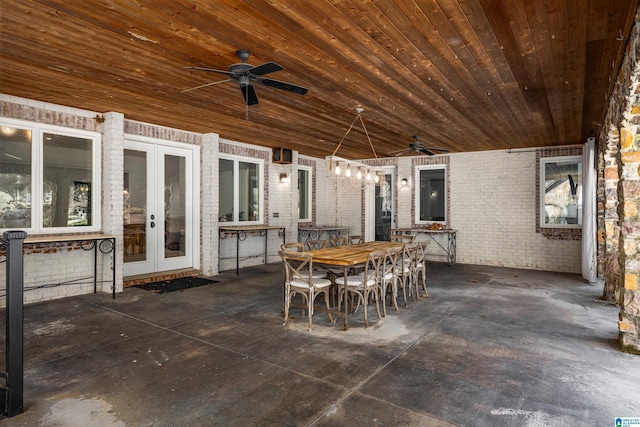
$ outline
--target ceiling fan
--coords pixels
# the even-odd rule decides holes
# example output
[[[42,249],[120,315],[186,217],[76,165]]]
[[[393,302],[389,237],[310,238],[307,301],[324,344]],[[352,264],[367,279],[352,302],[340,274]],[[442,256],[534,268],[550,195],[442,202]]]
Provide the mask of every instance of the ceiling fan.
[[[419,135],[413,135],[414,142],[410,143],[408,148],[402,150],[398,152],[394,156],[399,156],[405,153],[409,152],[413,152],[422,153],[431,156],[435,155],[434,151],[445,153],[449,153],[449,150],[439,148],[429,147],[425,147],[423,143],[419,139]]]
[[[233,64],[229,67],[228,71],[201,67],[185,67],[188,69],[219,73],[229,76],[228,79],[205,84],[181,91],[181,93],[213,85],[230,81],[238,81],[246,105],[254,105],[258,103],[258,98],[253,83],[257,83],[267,86],[301,95],[305,95],[309,90],[304,87],[268,78],[261,76],[285,69],[282,66],[273,62],[268,62],[258,66],[253,66],[245,62],[249,57],[251,53],[247,50],[238,50],[236,54],[242,62]]]

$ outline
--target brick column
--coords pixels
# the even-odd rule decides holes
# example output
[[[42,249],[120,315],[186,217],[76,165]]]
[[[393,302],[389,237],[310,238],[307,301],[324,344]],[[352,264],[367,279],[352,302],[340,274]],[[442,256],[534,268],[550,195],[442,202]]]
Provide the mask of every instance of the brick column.
[[[102,178],[102,199],[103,203],[102,228],[105,233],[115,235],[117,248],[116,257],[113,264],[116,270],[116,292],[122,292],[123,288],[123,216],[124,208],[123,199],[124,141],[124,115],[116,112],[109,112],[104,114],[103,133],[102,141],[103,145]],[[105,263],[103,267],[103,276],[105,281],[102,290],[109,293],[111,284],[107,279],[111,277],[111,263]]]
[[[603,154],[604,168],[603,175],[604,197],[604,243],[604,256],[602,257],[605,282],[602,299],[620,304],[622,297],[622,290],[620,276],[619,243],[620,231],[618,211],[618,187],[620,170],[619,161],[619,131],[614,127],[610,127]]]
[[[219,146],[219,135],[212,133],[202,134],[201,179],[201,266],[203,275],[216,275],[219,273],[218,252],[218,227],[219,207],[218,182],[219,178],[218,171],[219,158],[218,154]]]

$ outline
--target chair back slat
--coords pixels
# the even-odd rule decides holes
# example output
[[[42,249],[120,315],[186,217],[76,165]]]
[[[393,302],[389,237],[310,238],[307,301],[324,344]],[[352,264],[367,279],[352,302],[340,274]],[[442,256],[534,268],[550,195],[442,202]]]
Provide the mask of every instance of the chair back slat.
[[[335,247],[344,246],[348,244],[348,239],[345,237],[341,237],[337,238],[331,239],[331,247]]]
[[[305,245],[308,251],[322,249],[326,247],[328,242],[325,240],[309,240],[305,242]]]

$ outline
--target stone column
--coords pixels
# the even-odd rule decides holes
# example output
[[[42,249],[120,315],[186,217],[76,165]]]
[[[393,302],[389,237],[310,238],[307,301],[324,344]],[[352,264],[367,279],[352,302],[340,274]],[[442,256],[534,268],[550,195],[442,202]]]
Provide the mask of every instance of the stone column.
[[[604,193],[604,235],[605,245],[602,259],[604,279],[605,281],[602,299],[619,304],[622,298],[622,290],[620,277],[619,242],[620,230],[618,212],[618,187],[620,170],[619,165],[619,131],[611,125],[607,138],[603,155],[604,167],[603,177]]]
[[[631,114],[628,114],[620,133],[621,141],[620,151],[621,175],[618,187],[618,192],[620,200],[618,211],[620,218],[620,246],[622,277],[624,285],[623,298],[619,319],[619,340],[622,351],[631,353],[640,354],[640,246],[640,136],[638,135],[640,118],[640,106],[638,102],[640,91],[640,85],[635,81],[631,91],[633,95],[629,101],[632,107]],[[640,74],[636,68],[635,77]]]

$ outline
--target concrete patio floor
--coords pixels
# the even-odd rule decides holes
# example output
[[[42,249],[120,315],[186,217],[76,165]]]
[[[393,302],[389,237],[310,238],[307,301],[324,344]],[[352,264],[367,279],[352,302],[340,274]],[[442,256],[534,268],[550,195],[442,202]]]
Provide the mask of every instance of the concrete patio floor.
[[[602,288],[588,285],[577,275],[466,265],[448,266],[436,263],[429,265],[429,299],[413,302],[379,321],[373,313],[370,328],[363,327],[362,310],[350,318],[350,330],[342,331],[342,319],[331,325],[324,313],[316,312],[311,333],[298,309],[286,327],[281,324],[281,264],[252,267],[220,274],[218,283],[182,291],[160,294],[129,287],[114,300],[107,294],[93,294],[25,306],[25,413],[0,421],[1,426],[465,426],[615,426],[615,417],[640,417],[640,357],[619,352],[616,345],[618,308],[598,301]],[[4,313],[2,309],[2,363],[4,368]]]

